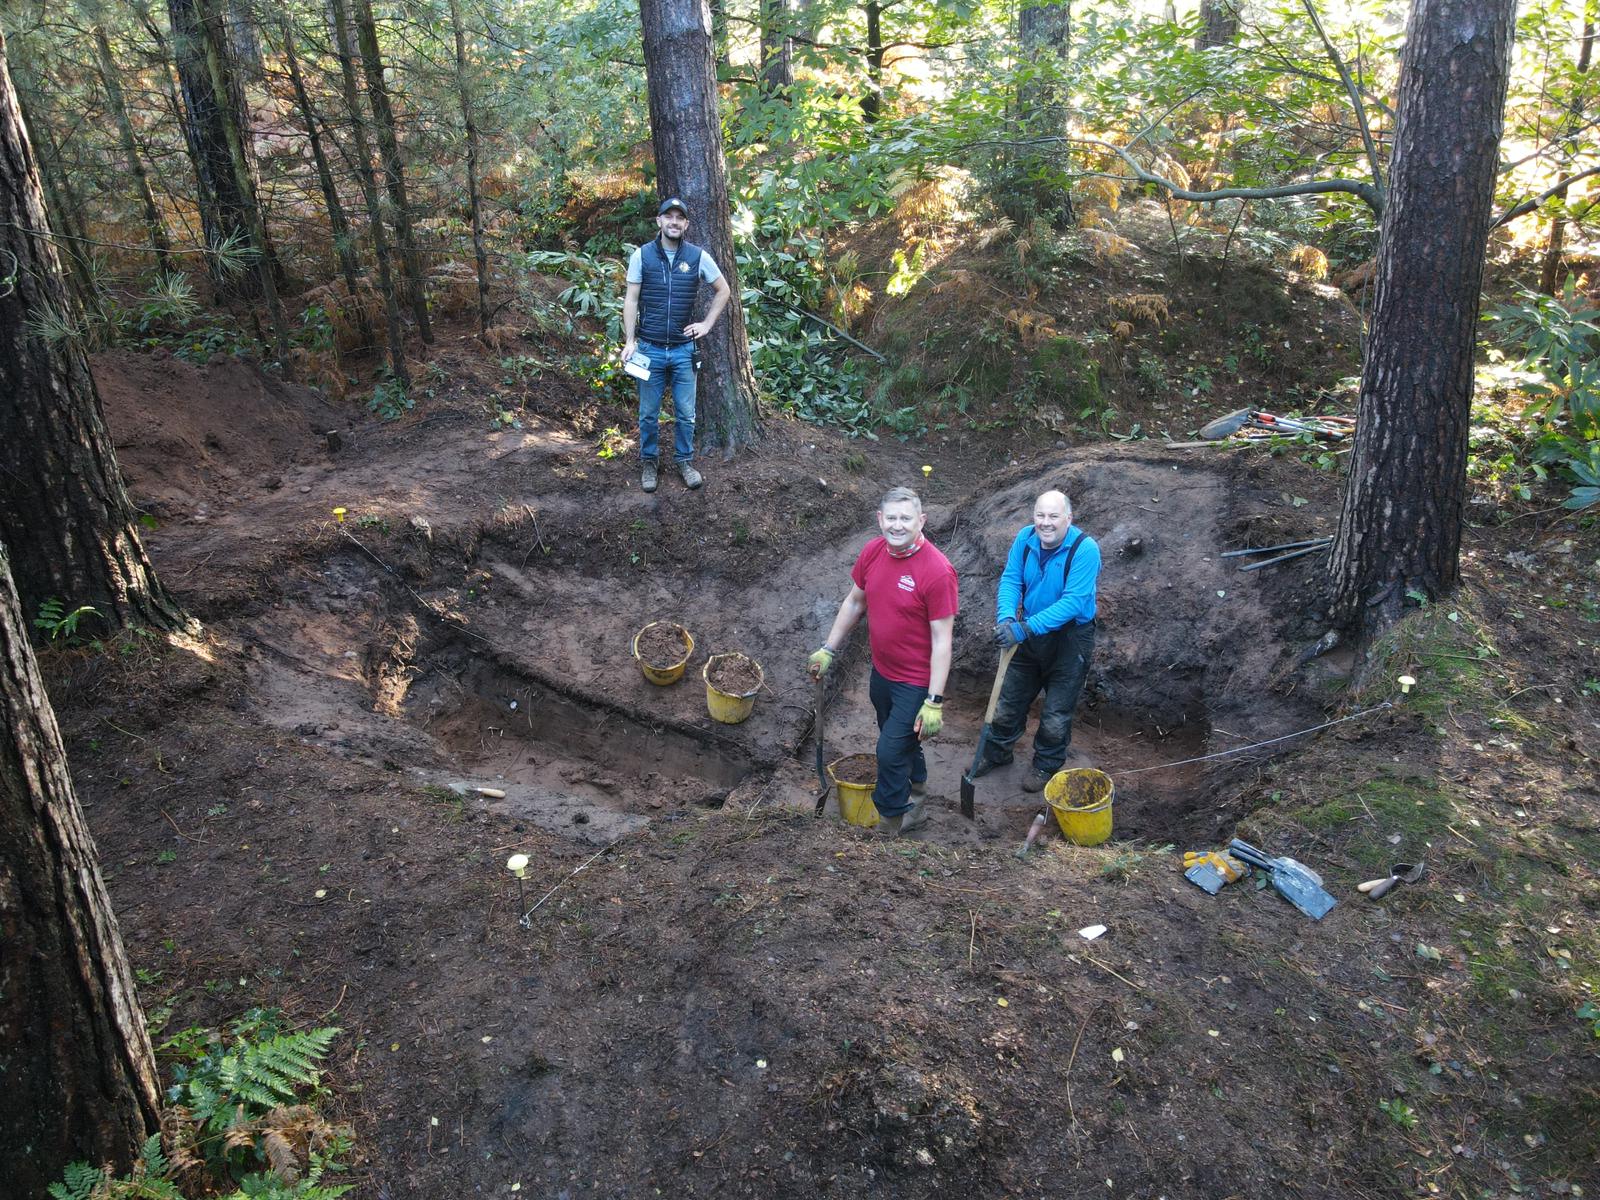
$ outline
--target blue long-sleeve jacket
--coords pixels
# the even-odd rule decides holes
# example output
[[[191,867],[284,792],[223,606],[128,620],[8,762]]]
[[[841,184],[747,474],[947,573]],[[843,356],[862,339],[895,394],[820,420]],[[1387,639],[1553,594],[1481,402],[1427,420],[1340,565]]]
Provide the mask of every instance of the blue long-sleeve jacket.
[[[1023,528],[1014,540],[998,585],[997,614],[999,619],[1015,615],[1020,601],[1025,625],[1033,636],[1044,635],[1071,623],[1088,621],[1096,616],[1096,584],[1101,565],[1101,554],[1094,539],[1084,534],[1071,563],[1070,577],[1062,577],[1070,549],[1081,533],[1070,527],[1061,545],[1049,552],[1043,550],[1032,525]]]

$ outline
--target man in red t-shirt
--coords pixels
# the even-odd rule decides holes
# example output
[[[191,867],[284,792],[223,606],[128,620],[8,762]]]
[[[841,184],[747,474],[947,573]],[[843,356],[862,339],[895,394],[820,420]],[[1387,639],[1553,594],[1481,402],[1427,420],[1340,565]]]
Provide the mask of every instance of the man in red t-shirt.
[[[809,657],[808,672],[818,680],[830,670],[837,653],[863,614],[867,617],[872,664],[869,692],[881,733],[877,745],[877,778],[873,799],[887,835],[898,836],[925,824],[929,818],[922,799],[928,772],[920,742],[936,737],[942,726],[943,691],[951,663],[953,622],[958,610],[958,576],[946,557],[922,536],[926,519],[919,497],[910,488],[892,488],[883,499],[876,518],[882,535],[866,543],[851,572],[852,588],[843,601],[823,647]]]

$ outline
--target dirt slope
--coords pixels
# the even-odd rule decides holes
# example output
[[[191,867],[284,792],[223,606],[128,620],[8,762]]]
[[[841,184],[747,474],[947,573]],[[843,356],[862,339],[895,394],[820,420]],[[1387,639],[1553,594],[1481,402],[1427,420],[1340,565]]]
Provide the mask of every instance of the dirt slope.
[[[337,1075],[366,1152],[358,1195],[713,1196],[1350,1196],[1551,1194],[1591,1187],[1600,1108],[1594,1040],[1571,1013],[1571,971],[1592,973],[1598,794],[1592,769],[1593,584],[1550,550],[1542,610],[1489,534],[1474,534],[1473,581],[1454,620],[1394,653],[1437,674],[1505,626],[1495,670],[1548,663],[1555,690],[1496,690],[1378,709],[1283,751],[1131,773],[1248,744],[1383,704],[1387,690],[1346,698],[1334,667],[1295,665],[1317,624],[1317,559],[1242,576],[1219,553],[1330,531],[1334,480],[1291,461],[1132,447],[1040,451],[1010,467],[970,447],[870,450],[779,421],[758,453],[708,467],[704,491],[639,494],[629,462],[598,459],[554,381],[517,430],[491,429],[479,401],[448,397],[395,425],[354,428],[340,452],[289,432],[315,402],[285,389],[241,387],[228,368],[180,380],[193,413],[255,395],[232,419],[248,450],[210,449],[227,468],[170,472],[207,518],[176,517],[151,537],[158,568],[209,625],[205,650],[58,657],[53,666],[77,775],[149,1005],[176,1027],[265,1003],[345,1029]],[[961,571],[963,607],[947,734],[931,748],[936,820],[926,834],[894,843],[811,814],[811,694],[800,668],[830,619],[882,488],[917,478],[933,464],[931,533]],[[1106,553],[1102,638],[1075,745],[1118,778],[1116,838],[1105,848],[1074,849],[1053,836],[1025,863],[1012,857],[1038,805],[1004,772],[984,779],[971,826],[954,809],[995,662],[986,635],[998,562],[1037,490],[1062,483]],[[1182,881],[1177,851],[1238,831],[1318,866],[1341,903],[1318,925],[1248,884],[1211,899]],[[767,669],[752,719],[736,727],[708,720],[699,667],[720,649],[744,650]],[[630,661],[631,634],[657,617],[682,621],[697,641],[685,681],[659,690]],[[863,636],[855,638],[828,721],[829,758],[871,747]],[[1408,853],[1430,858],[1429,884],[1372,906],[1353,884]],[[120,359],[96,364],[108,394],[156,394]],[[534,859],[522,893],[501,864],[515,850]],[[1378,1109],[1381,1100],[1421,1112],[1411,1128]]]

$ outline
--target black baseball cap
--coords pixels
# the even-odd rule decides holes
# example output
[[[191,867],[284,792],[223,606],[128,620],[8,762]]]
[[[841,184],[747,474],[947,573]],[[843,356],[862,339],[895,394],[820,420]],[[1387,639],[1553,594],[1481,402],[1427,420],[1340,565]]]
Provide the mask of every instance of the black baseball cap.
[[[687,219],[690,215],[688,207],[682,199],[677,197],[669,197],[661,202],[658,208],[658,216],[666,214],[670,210],[676,208],[682,212]]]

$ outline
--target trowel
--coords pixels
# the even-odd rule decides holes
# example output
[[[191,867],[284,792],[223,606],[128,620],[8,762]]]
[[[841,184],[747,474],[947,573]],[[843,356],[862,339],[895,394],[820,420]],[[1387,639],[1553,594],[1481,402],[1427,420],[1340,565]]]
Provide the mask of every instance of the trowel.
[[[1338,901],[1323,888],[1321,876],[1296,860],[1286,857],[1272,858],[1250,844],[1235,838],[1229,845],[1230,851],[1238,858],[1267,872],[1268,878],[1276,890],[1300,911],[1315,920],[1320,920]]]

